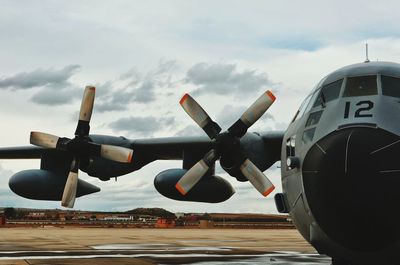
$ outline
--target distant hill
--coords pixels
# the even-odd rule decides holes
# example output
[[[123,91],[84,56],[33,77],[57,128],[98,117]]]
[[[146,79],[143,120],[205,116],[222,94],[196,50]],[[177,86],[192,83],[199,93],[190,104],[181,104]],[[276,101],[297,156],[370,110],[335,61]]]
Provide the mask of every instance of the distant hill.
[[[175,217],[175,214],[166,210],[162,208],[138,208],[124,212],[126,213],[136,215],[145,215],[161,217]]]

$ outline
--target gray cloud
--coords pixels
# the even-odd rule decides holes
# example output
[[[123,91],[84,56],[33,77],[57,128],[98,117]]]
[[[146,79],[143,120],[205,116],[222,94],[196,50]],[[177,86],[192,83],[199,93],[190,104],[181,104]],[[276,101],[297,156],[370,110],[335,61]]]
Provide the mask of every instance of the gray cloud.
[[[205,132],[198,126],[196,125],[189,125],[180,130],[174,135],[176,136],[206,136]]]
[[[154,76],[158,76],[162,75],[166,73],[168,73],[175,67],[176,63],[176,61],[172,60],[160,60],[158,67],[154,73],[153,74]]]
[[[151,136],[156,132],[162,129],[171,128],[175,123],[175,119],[172,117],[157,118],[152,116],[142,117],[136,117],[130,116],[132,117],[122,118],[118,120],[113,122],[109,125],[114,131],[119,132],[128,132],[132,134],[144,136]]]
[[[101,84],[97,84],[97,92],[95,110],[101,112],[127,110],[129,105],[134,102],[139,103],[148,103],[156,100],[155,91],[158,88],[171,86],[171,76],[169,72],[175,66],[175,61],[160,61],[157,68],[150,71],[144,76],[134,69],[122,74],[118,79],[107,81]],[[79,65],[69,65],[57,71],[52,69],[46,70],[39,69],[28,73],[20,73],[10,77],[1,79],[0,82],[0,88],[24,89],[40,87],[42,89],[32,97],[31,101],[38,104],[52,106],[69,103],[75,99],[79,99],[82,95],[82,89],[74,87],[68,80],[80,67]],[[120,83],[122,80],[125,84]]]
[[[95,85],[96,89],[96,100],[99,98],[103,98],[109,96],[109,95],[113,90],[113,81],[107,81],[103,83],[98,83]]]
[[[156,101],[156,96],[155,91],[158,89],[169,87],[173,85],[171,74],[171,72],[176,63],[175,61],[160,61],[157,68],[148,72],[146,75],[143,75],[134,68],[120,75],[119,79],[115,81],[110,81],[106,82],[108,89],[113,90],[113,94],[109,94],[99,98],[99,103],[96,104],[96,109],[101,112],[112,111],[120,111],[127,110],[129,105],[132,103],[150,103]],[[127,83],[126,85],[119,84],[120,81]]]
[[[127,106],[126,105],[119,102],[118,103],[108,101],[110,102],[99,103],[95,105],[95,111],[98,112],[119,111],[122,111],[127,110]]]
[[[113,92],[110,94],[108,93],[103,96],[101,96],[97,98],[99,102],[96,102],[95,107],[96,111],[102,112],[113,111],[120,111],[127,110],[130,103],[132,103],[133,99],[133,92],[130,92],[125,89],[113,89],[113,85],[110,81],[109,89]]]
[[[134,84],[141,80],[142,76],[138,71],[136,68],[133,68],[128,71],[120,75],[119,79],[122,80],[129,80]]]
[[[29,72],[18,73],[12,76],[0,79],[0,89],[22,90],[36,88],[40,90],[30,98],[31,101],[38,104],[51,106],[69,103],[75,99],[81,97],[83,89],[76,88],[69,80],[81,67],[78,65],[68,65],[63,68],[56,70],[52,68],[50,69],[39,69]]]
[[[244,95],[250,95],[258,91],[262,88],[272,84],[265,73],[259,73],[254,70],[245,70],[241,72],[237,70],[236,64],[227,64],[219,63],[215,64],[199,63],[189,69],[186,75],[185,82],[194,84],[199,88],[192,94],[205,94],[203,93],[212,94],[234,94],[239,96]]]
[[[48,86],[44,87],[38,92],[32,96],[30,100],[35,103],[43,105],[54,106],[69,103],[76,99],[80,99],[83,94],[83,89],[77,88],[71,85],[65,88],[59,87],[61,88],[55,88]]]
[[[155,92],[154,94],[155,82],[150,78],[149,78],[145,80],[130,94],[133,95],[134,100],[141,103],[147,103],[151,102],[155,100]]]
[[[131,81],[129,85],[134,87],[131,91],[131,95],[136,102],[145,103],[153,102],[155,99],[155,91],[157,88],[168,87],[172,85],[171,78],[171,72],[176,63],[175,61],[171,60],[167,61],[160,61],[158,67],[154,70],[147,73],[141,80],[137,80],[140,75],[135,75],[131,76]]]
[[[0,88],[3,89],[16,89],[14,90],[23,89],[28,89],[36,87],[51,86],[55,87],[60,86],[64,87],[68,83],[68,79],[81,67],[78,65],[69,65],[59,70],[49,69],[45,70],[43,69],[37,69],[31,72],[26,72],[18,73],[12,76],[0,79]]]

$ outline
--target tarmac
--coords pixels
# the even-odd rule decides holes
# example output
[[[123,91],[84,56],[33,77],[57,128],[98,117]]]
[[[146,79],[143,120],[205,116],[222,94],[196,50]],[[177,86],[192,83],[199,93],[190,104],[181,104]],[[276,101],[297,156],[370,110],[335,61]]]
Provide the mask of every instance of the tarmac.
[[[217,264],[270,264],[278,265],[301,264],[330,264],[330,258],[318,255],[315,251],[301,236],[296,230],[292,229],[154,229],[128,228],[95,228],[43,227],[41,228],[0,228],[0,265],[20,265],[79,264],[84,265],[95,264],[99,265],[110,264],[118,265],[123,264]]]

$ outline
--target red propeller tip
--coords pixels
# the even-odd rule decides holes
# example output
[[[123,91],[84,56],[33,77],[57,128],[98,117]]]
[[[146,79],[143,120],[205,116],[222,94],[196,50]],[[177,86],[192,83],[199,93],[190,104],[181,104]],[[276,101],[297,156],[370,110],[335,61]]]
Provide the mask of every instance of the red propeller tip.
[[[271,99],[273,101],[277,100],[276,99],[276,98],[271,91],[268,90],[266,93]]]
[[[267,196],[276,188],[273,186],[271,187],[261,194],[265,197]]]
[[[184,94],[179,103],[182,105],[184,102],[189,96],[189,94],[187,93],[185,94]]]
[[[187,193],[179,184],[178,182],[175,186],[178,191],[183,195],[187,195],[185,194]]]
[[[128,162],[131,163],[132,161],[133,156],[133,152],[131,152],[128,157]]]
[[[93,86],[88,86],[88,89],[92,91],[95,91],[97,89]]]

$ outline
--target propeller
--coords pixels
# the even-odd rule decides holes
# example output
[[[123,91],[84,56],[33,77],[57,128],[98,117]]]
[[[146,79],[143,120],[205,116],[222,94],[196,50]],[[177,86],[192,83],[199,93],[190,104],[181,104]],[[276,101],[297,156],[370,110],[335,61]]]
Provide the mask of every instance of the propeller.
[[[73,156],[69,174],[65,185],[61,203],[63,207],[73,208],[75,200],[78,182],[78,174],[81,159],[91,156],[101,157],[118,162],[125,163],[129,163],[132,161],[133,149],[110,145],[92,143],[89,137],[90,123],[93,109],[95,94],[95,87],[91,86],[86,86],[81,104],[78,124],[75,133],[75,137],[71,139],[40,132],[31,132],[30,137],[30,143],[44,148],[61,150],[70,152]]]
[[[213,147],[204,157],[185,173],[185,174],[177,183],[175,187],[182,195],[186,195],[200,180],[206,173],[216,160],[222,157],[228,158],[237,165],[242,173],[259,192],[264,196],[269,195],[275,188],[271,181],[244,155],[240,148],[240,138],[244,136],[249,128],[263,115],[276,99],[271,91],[266,91],[253,103],[231,127],[225,132],[221,133],[221,128],[217,123],[212,120],[206,112],[189,94],[185,94],[180,100],[180,104],[187,113],[206,133],[213,141]]]

